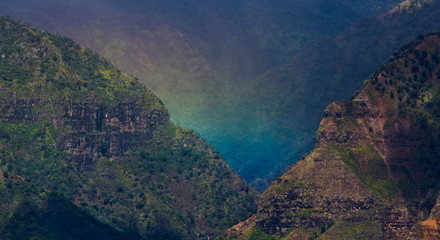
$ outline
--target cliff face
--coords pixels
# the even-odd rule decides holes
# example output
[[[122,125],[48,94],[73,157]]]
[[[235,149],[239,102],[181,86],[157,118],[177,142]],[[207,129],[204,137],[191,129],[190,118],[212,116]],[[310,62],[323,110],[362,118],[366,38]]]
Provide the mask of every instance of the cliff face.
[[[393,55],[391,59],[376,72],[372,78],[351,101],[331,104],[326,108],[318,133],[318,142],[316,148],[305,158],[293,166],[281,177],[275,181],[261,197],[258,207],[258,212],[249,225],[254,225],[252,230],[243,231],[239,227],[229,230],[228,234],[250,239],[252,235],[259,234],[263,236],[276,235],[290,239],[316,238],[321,239],[431,239],[438,235],[438,205],[440,169],[439,165],[440,147],[439,89],[440,83],[440,62],[439,58],[440,38],[438,33],[420,37]]]
[[[30,124],[37,122],[48,122],[58,129],[69,128],[71,131],[63,133],[59,136],[59,151],[68,151],[78,164],[86,166],[91,164],[99,158],[103,156],[113,160],[123,156],[128,151],[133,151],[140,147],[148,148],[151,147],[147,143],[151,140],[156,129],[169,123],[169,113],[162,107],[145,110],[142,102],[138,102],[116,103],[115,106],[106,106],[102,104],[93,102],[78,102],[72,101],[54,102],[50,99],[39,99],[14,96],[11,89],[2,89],[3,96],[1,110],[3,122],[15,123],[19,122]],[[39,109],[51,107],[51,112],[39,112]]]
[[[58,35],[39,31],[10,18],[0,17],[0,174],[0,235],[2,239],[21,239],[27,236],[36,236],[42,239],[77,239],[93,236],[97,239],[192,239],[209,237],[246,218],[255,210],[255,194],[248,186],[226,163],[215,149],[190,130],[181,128],[171,122],[167,111],[159,99],[134,79],[126,75],[88,49],[80,47],[71,40]],[[63,207],[72,217],[61,216]]]

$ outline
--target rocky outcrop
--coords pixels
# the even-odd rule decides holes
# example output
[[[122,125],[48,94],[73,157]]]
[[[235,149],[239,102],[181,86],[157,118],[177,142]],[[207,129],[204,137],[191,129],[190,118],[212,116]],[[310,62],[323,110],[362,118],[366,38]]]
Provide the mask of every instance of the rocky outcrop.
[[[264,231],[271,234],[289,232],[293,228],[319,228],[332,222],[336,216],[345,215],[350,219],[350,214],[359,213],[368,211],[375,206],[374,200],[364,184],[345,166],[341,160],[337,158],[337,152],[332,153],[333,149],[324,148],[315,151],[308,157],[295,166],[285,175],[272,184],[268,191],[264,193],[260,201],[257,217],[257,226]],[[326,159],[319,158],[325,153]]]
[[[440,195],[433,208],[432,208],[430,217],[426,220],[418,223],[413,227],[413,234],[414,238],[420,239],[423,240],[436,240],[440,238]]]
[[[59,127],[71,126],[75,133],[62,135],[61,149],[69,152],[80,161],[84,163],[96,160],[102,155],[111,159],[116,159],[122,156],[128,151],[133,151],[137,148],[142,147],[149,148],[147,143],[151,140],[154,131],[159,126],[166,124],[169,120],[169,114],[164,110],[157,110],[155,109],[150,112],[145,112],[141,105],[134,103],[124,103],[110,108],[97,105],[93,106],[85,106],[82,104],[70,104],[66,107],[63,115],[57,123]]]
[[[55,128],[62,129],[67,128],[70,130],[62,133],[60,137],[59,148],[60,150],[69,152],[78,164],[86,165],[94,161],[103,156],[111,159],[115,159],[122,156],[128,151],[133,151],[140,147],[149,148],[147,143],[151,140],[154,131],[158,126],[162,126],[169,122],[169,113],[164,109],[153,109],[147,112],[141,103],[132,102],[130,103],[121,103],[114,106],[107,106],[93,102],[83,103],[68,101],[58,102],[54,102],[37,99],[17,99],[10,93],[6,92],[2,100],[0,108],[1,118],[2,122],[21,122],[29,124],[41,121],[50,122]],[[49,108],[49,111],[43,110]]]

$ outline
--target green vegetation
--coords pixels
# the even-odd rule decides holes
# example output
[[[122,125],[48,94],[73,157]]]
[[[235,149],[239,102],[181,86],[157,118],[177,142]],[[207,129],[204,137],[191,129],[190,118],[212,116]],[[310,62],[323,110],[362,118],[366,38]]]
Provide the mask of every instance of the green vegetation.
[[[383,200],[388,201],[394,201],[397,193],[397,189],[394,185],[393,180],[388,176],[387,167],[380,156],[374,148],[373,146],[369,145],[363,146],[359,146],[354,151],[352,148],[338,145],[332,146],[340,155],[343,161],[360,179],[363,182],[379,197]],[[359,162],[363,162],[368,168],[366,169],[362,169]]]
[[[65,239],[69,240],[82,239],[100,239],[104,240],[108,239],[112,240],[127,239],[143,239],[136,232],[130,231],[120,232],[109,226],[98,221],[87,213],[67,200],[61,197],[51,195],[39,206],[29,200],[25,200],[20,204],[9,218],[7,225],[0,229],[0,236],[4,239],[33,239],[37,240],[54,239]]]
[[[163,107],[156,98],[134,79],[121,73],[118,69],[90,50],[79,46],[70,39],[59,35],[32,29],[17,22],[10,22],[5,18],[1,18],[1,35],[3,40],[0,44],[1,52],[5,57],[0,60],[0,69],[1,87],[15,89],[15,97],[49,99],[53,101],[72,101],[80,103],[85,103],[91,101],[109,106],[116,103],[125,103],[142,100],[145,105],[159,109]]]
[[[266,194],[269,193],[273,195],[281,194],[281,193],[285,192],[290,189],[300,187],[304,185],[298,180],[296,179],[284,179],[280,177],[276,179],[275,180],[273,183],[274,183],[270,189],[267,189],[270,191],[266,191]]]
[[[267,234],[257,228],[253,228],[250,232],[248,238],[247,236],[246,240],[278,240],[282,239],[281,237]]]
[[[368,220],[366,221],[362,221],[360,222],[356,221],[352,222],[346,221],[339,221],[325,232],[319,239],[330,239],[328,240],[335,239],[346,240],[357,239],[361,240],[362,239],[366,240],[373,239],[384,239],[383,230],[383,226],[380,221],[374,220]]]

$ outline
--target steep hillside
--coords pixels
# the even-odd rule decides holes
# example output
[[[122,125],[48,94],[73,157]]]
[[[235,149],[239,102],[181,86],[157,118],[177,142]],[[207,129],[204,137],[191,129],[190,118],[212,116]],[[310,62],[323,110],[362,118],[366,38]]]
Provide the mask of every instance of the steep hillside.
[[[254,217],[230,230],[229,234],[240,239],[255,239],[258,235],[263,239],[351,239],[421,239],[430,236],[438,236],[439,232],[438,224],[440,219],[438,204],[440,185],[440,104],[440,32],[423,36],[403,47],[385,64],[379,69],[359,93],[354,96],[351,101],[330,104],[326,109],[318,133],[318,142],[316,148],[306,157],[290,168],[266,190],[259,201],[258,212]]]
[[[252,116],[253,111],[246,111],[256,102],[247,100],[245,107],[236,103],[241,99],[243,87],[257,76],[274,67],[284,65],[305,46],[314,40],[340,33],[360,19],[385,11],[400,0],[369,0],[365,1],[329,0],[225,0],[221,1],[213,0],[79,0],[71,1],[49,0],[16,0],[12,1],[0,1],[0,13],[22,18],[34,25],[68,36],[97,52],[123,70],[135,76],[163,100],[174,121],[195,130],[212,143],[228,160],[231,165],[249,182],[259,177],[271,174],[273,162],[261,168],[261,163],[275,161],[286,156],[280,153],[277,136],[268,138],[264,131],[253,132],[262,122],[254,124],[248,119],[259,119]]]
[[[10,18],[0,17],[0,234],[0,239],[27,239],[29,235],[39,239],[95,239],[184,239],[205,238],[216,234],[233,224],[249,216],[255,209],[255,194],[247,185],[226,163],[215,149],[190,130],[181,128],[170,121],[168,113],[161,101],[135,79],[124,74],[98,55],[62,36],[40,31]]]
[[[417,37],[420,33],[434,31],[440,29],[440,1],[406,1],[390,11],[377,17],[364,20],[353,26],[343,33],[331,38],[322,39],[311,43],[294,56],[288,65],[268,71],[247,87],[243,96],[245,106],[252,106],[247,108],[257,121],[253,122],[256,135],[260,138],[273,139],[284,161],[282,168],[300,158],[302,153],[307,152],[311,149],[314,142],[314,138],[324,109],[330,102],[348,98],[355,90],[360,88],[364,80],[368,79],[381,64],[389,58],[391,54],[404,44]]]

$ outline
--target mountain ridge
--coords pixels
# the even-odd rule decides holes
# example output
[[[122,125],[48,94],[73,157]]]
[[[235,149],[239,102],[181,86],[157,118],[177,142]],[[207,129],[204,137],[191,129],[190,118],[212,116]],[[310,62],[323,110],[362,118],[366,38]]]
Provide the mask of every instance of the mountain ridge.
[[[307,156],[291,167],[264,192],[259,201],[257,214],[245,223],[236,226],[228,231],[230,239],[250,239],[260,236],[265,239],[423,239],[423,236],[438,236],[439,233],[435,223],[439,221],[438,209],[440,168],[438,167],[440,122],[438,105],[440,80],[440,33],[421,35],[415,40],[404,46],[385,63],[350,101],[331,103],[326,109],[318,131],[316,148]]]
[[[38,30],[9,17],[0,17],[0,147],[1,157],[0,200],[2,208],[0,216],[0,237],[8,239],[22,238],[33,232],[42,239],[49,239],[46,235],[59,239],[65,229],[69,229],[74,238],[80,238],[82,226],[93,235],[99,236],[100,231],[109,231],[122,238],[153,239],[202,239],[214,236],[230,225],[254,211],[257,194],[237,175],[213,147],[191,130],[181,128],[170,121],[169,114],[161,101],[134,78],[126,75],[91,50],[81,47],[66,37]],[[76,218],[70,220],[75,226],[56,224],[61,207],[66,207]],[[48,216],[49,223],[41,220]]]
[[[378,67],[391,56],[401,46],[417,37],[420,33],[440,30],[438,18],[440,1],[406,1],[389,12],[363,20],[347,29],[342,33],[332,37],[320,39],[311,43],[305,47],[291,59],[290,63],[267,71],[246,87],[242,99],[248,103],[243,103],[255,117],[259,122],[255,121],[254,128],[262,132],[262,136],[270,135],[278,147],[279,152],[283,152],[279,166],[280,171],[314,148],[315,136],[325,107],[333,101],[341,101],[348,98],[361,87],[363,82],[370,78]]]

